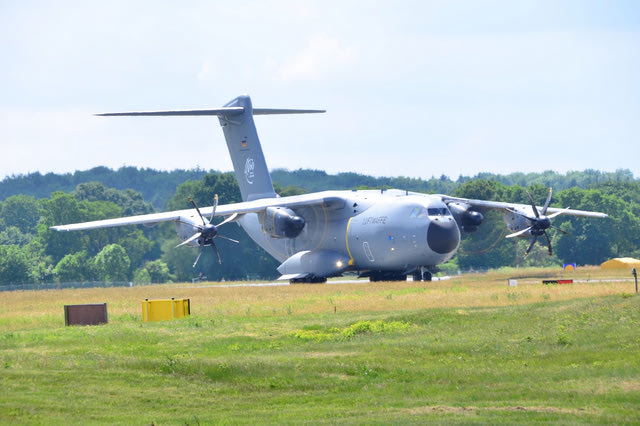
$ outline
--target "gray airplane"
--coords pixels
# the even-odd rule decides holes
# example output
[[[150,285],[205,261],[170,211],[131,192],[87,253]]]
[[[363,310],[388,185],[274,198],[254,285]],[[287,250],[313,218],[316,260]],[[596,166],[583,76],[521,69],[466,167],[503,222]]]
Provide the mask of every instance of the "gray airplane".
[[[530,205],[460,198],[443,195],[425,194],[393,189],[385,190],[327,191],[296,196],[280,197],[275,193],[252,115],[310,113],[325,112],[321,110],[254,109],[249,96],[243,95],[234,99],[221,108],[208,110],[139,112],[99,114],[105,116],[217,116],[224,133],[243,201],[236,204],[218,205],[217,196],[212,207],[199,208],[191,199],[194,209],[190,209],[51,227],[59,232],[141,224],[149,225],[172,220],[182,244],[199,248],[194,268],[205,246],[211,246],[220,262],[220,255],[214,241],[216,237],[227,238],[217,233],[220,227],[231,222],[237,222],[255,242],[281,263],[277,269],[282,279],[294,282],[324,282],[329,277],[339,276],[346,272],[354,272],[373,281],[388,280],[405,280],[409,274],[416,279],[430,281],[434,267],[452,258],[458,249],[462,233],[474,232],[483,223],[483,212],[493,209],[501,212],[511,237],[532,238],[527,254],[540,236],[545,238],[550,255],[553,251],[546,230],[552,227],[550,220],[559,214],[603,218],[608,216],[603,213],[549,207],[552,194],[550,190],[544,206],[538,208],[529,194]],[[216,215],[225,219],[217,225],[212,223]]]

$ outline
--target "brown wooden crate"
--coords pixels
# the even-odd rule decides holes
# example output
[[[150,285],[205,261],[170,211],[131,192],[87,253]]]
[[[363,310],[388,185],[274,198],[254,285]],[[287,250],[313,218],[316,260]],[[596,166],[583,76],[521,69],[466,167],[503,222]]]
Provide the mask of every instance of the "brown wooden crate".
[[[96,325],[108,323],[107,305],[105,302],[100,304],[64,305],[65,317],[65,325],[69,326],[72,325]]]

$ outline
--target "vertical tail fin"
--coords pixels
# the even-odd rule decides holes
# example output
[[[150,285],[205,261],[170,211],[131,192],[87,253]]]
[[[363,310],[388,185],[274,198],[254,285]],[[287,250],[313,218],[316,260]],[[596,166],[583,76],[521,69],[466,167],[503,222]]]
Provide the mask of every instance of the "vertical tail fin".
[[[243,200],[248,201],[263,198],[271,198],[276,196],[258,136],[253,117],[253,110],[251,101],[248,96],[239,96],[225,105],[224,108],[242,107],[243,112],[235,115],[222,114],[218,116],[225,138]]]
[[[206,110],[135,112],[96,114],[100,116],[196,116],[213,115],[218,116],[225,138],[243,200],[248,201],[263,198],[270,198],[276,196],[257,133],[252,115],[312,113],[326,112],[322,110],[270,109],[253,108],[249,95],[242,95],[229,102],[222,108]]]
[[[223,109],[233,110],[238,107],[242,108],[242,113],[230,115],[224,114],[219,114],[219,120],[223,130],[243,200],[248,201],[263,198],[268,198],[276,196],[264,155],[262,150],[253,118],[253,115],[316,113],[325,112],[323,110],[275,109],[253,108],[249,95],[241,95],[226,104]]]

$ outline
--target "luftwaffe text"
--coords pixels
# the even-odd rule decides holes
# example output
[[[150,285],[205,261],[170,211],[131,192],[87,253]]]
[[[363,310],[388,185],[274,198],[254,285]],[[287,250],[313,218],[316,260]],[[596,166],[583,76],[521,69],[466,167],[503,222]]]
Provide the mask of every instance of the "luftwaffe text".
[[[376,217],[371,216],[363,218],[362,225],[382,225],[386,224],[387,216],[378,216]]]

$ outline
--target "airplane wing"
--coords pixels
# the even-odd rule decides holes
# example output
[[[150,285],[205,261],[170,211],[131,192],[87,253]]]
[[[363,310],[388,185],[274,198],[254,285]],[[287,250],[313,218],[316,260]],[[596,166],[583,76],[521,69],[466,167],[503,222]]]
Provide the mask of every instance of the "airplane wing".
[[[217,206],[215,216],[229,216],[235,214],[240,215],[259,212],[269,207],[288,207],[320,205],[330,209],[344,206],[345,200],[332,190],[318,193],[278,198],[269,198],[252,201]],[[116,218],[72,224],[52,226],[51,229],[58,231],[76,231],[132,225],[152,225],[163,222],[180,220],[181,217],[192,217],[195,213],[195,209],[180,210],[134,216]],[[213,211],[213,206],[200,208],[201,215],[210,216]]]
[[[491,201],[453,197],[445,195],[441,195],[442,200],[448,205],[452,203],[468,204],[471,208],[479,210],[485,210],[489,209],[505,211],[510,211],[515,209],[519,210],[523,210],[531,208],[531,206],[526,204],[508,203],[503,202]],[[571,215],[581,217],[586,217],[605,218],[609,216],[604,213],[580,210],[556,208],[549,207],[546,213],[551,214],[561,212],[566,215]],[[544,207],[537,206],[540,211]]]

